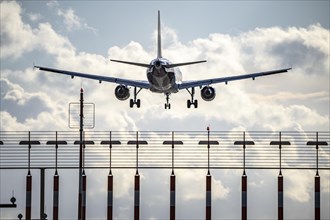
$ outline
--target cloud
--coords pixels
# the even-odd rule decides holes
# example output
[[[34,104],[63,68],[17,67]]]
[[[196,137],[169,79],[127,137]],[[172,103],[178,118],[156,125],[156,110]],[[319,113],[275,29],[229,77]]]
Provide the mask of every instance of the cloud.
[[[64,22],[66,25],[66,27],[69,31],[73,29],[74,28],[80,29],[82,25],[81,26],[81,22],[78,16],[76,15],[75,14],[74,10],[70,8],[71,9],[65,10],[67,11],[58,10],[57,14],[60,16],[62,16],[64,18]]]
[[[0,15],[1,25],[0,27],[1,31],[1,46],[0,48],[1,52],[0,59],[11,57],[15,59],[19,58],[22,54],[30,51],[34,48],[35,44],[35,37],[32,29],[30,25],[22,22],[21,17],[22,10],[20,6],[17,2],[13,1],[2,1],[0,7],[1,11]]]
[[[62,9],[58,1],[51,1],[47,3],[48,8],[52,9],[50,10],[55,10],[57,15],[62,18],[63,18],[63,21],[67,30],[71,32],[71,31],[85,29],[92,31],[95,35],[97,32],[98,31],[94,28],[88,25],[84,20],[84,19],[79,17],[72,8],[66,9]]]
[[[255,99],[257,99],[260,101],[274,102],[281,101],[303,100],[307,100],[312,99],[319,101],[323,101],[324,100],[329,101],[329,93],[328,93],[325,91],[319,91],[321,92],[305,93],[299,93],[283,92],[279,92],[275,94],[267,95],[265,95],[255,94],[251,96]]]
[[[34,49],[40,49],[44,50],[47,54],[54,55],[57,57],[62,57],[62,59],[64,59],[70,57],[75,56],[75,48],[67,38],[56,33],[52,27],[49,23],[40,23],[39,25],[39,29],[35,30],[35,37],[38,42],[39,42],[38,46],[39,47]]]
[[[297,171],[288,171],[288,179],[289,181],[287,185],[286,191],[286,195],[291,199],[302,203],[305,202],[309,201],[312,197],[311,193],[313,190],[313,176],[312,172],[305,173],[304,176],[301,172]]]
[[[49,23],[39,23],[38,29],[32,29],[30,25],[23,23],[21,14],[22,12],[21,8],[17,2],[13,1],[8,2],[4,0],[1,4],[1,49],[1,59],[9,58],[18,59],[23,55],[34,50],[44,50],[48,54],[66,57],[67,53],[74,53],[74,48],[66,37],[64,37],[54,31]],[[72,57],[75,54],[71,54]]]
[[[18,119],[18,121],[22,122],[28,118],[37,116],[40,112],[45,111],[50,111],[51,109],[52,102],[50,98],[45,95],[47,94],[41,93],[28,93],[21,87],[19,85],[10,83],[7,79],[0,79],[0,82],[2,87],[2,91],[6,91],[7,93],[1,94],[2,103],[2,110],[9,111]],[[30,109],[27,112],[26,109]]]
[[[32,13],[30,13],[29,12],[28,17],[31,21],[35,22],[39,21],[42,17],[41,14],[37,13],[36,14]]]
[[[178,186],[180,193],[179,200],[187,201],[194,200],[205,200],[205,176],[206,174],[204,170],[195,170],[186,170],[182,171],[180,170],[175,173],[178,175]],[[224,186],[221,180],[212,177],[212,200],[226,199],[230,191],[229,187]],[[184,187],[189,186],[190,187]]]

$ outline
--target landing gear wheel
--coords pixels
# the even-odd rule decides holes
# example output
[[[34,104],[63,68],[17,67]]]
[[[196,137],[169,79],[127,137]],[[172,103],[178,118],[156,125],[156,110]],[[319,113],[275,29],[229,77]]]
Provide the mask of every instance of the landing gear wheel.
[[[137,88],[135,86],[134,88],[134,99],[130,99],[130,108],[134,108],[132,107],[136,104],[138,109],[139,107],[140,109],[141,103],[140,99],[137,99],[137,95],[142,89],[141,87],[137,92]]]
[[[190,101],[188,98],[187,103],[187,108],[190,108],[192,104],[193,105],[194,105],[195,108],[198,108],[198,100],[196,100],[194,99],[195,89],[196,88],[192,87],[190,92],[188,89],[186,89],[191,96],[191,97]]]
[[[198,108],[198,100],[190,101],[192,100],[187,100],[187,108],[191,108],[191,105],[194,105],[194,108]]]
[[[198,108],[198,100],[195,100],[194,103],[193,103],[195,108]]]
[[[171,104],[169,103],[170,104],[165,103],[165,109],[171,109]]]
[[[187,100],[187,108],[190,108],[191,104],[191,101],[189,100]]]

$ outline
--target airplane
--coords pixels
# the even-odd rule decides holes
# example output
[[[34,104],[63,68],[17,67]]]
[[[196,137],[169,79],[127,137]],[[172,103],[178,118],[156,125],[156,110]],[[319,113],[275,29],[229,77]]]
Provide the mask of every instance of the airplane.
[[[248,74],[217,78],[213,78],[201,80],[186,81],[182,81],[182,74],[179,68],[181,66],[197,64],[206,62],[206,60],[180,63],[173,63],[162,56],[161,35],[160,11],[158,11],[157,48],[157,57],[149,63],[139,63],[135,62],[112,59],[110,61],[124,64],[133,65],[146,68],[146,72],[147,80],[144,81],[140,80],[133,80],[99,75],[95,75],[78,72],[75,72],[34,65],[34,68],[44,71],[67,75],[71,76],[72,80],[75,77],[81,77],[96,80],[100,83],[104,81],[117,84],[118,85],[115,89],[115,95],[117,99],[122,101],[127,100],[130,96],[130,87],[134,87],[133,99],[131,99],[129,104],[131,109],[136,105],[139,109],[141,104],[141,100],[136,97],[142,89],[147,89],[155,93],[163,93],[166,97],[165,109],[170,109],[171,105],[169,101],[169,98],[172,93],[176,93],[182,90],[187,90],[190,95],[190,99],[187,100],[187,108],[189,108],[193,105],[196,109],[198,106],[198,100],[194,99],[195,93],[195,88],[200,86],[202,99],[206,101],[212,101],[215,97],[216,93],[214,87],[213,89],[212,84],[223,83],[227,84],[231,81],[239,80],[251,78],[254,80],[259,77],[288,72],[291,68],[280,69],[269,71]]]

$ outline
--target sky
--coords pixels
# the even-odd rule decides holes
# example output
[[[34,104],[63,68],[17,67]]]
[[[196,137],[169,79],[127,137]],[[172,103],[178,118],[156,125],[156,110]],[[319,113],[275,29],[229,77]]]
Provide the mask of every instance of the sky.
[[[2,131],[55,130],[68,130],[68,103],[79,101],[79,88],[84,87],[86,101],[95,103],[95,130],[133,131],[140,130],[148,131],[161,130],[172,131],[205,130],[208,125],[212,130],[241,131],[329,131],[330,44],[329,19],[330,1],[137,1],[1,1],[1,46],[0,50],[1,66],[1,77],[0,125]],[[161,11],[163,50],[163,56],[174,62],[183,62],[207,59],[207,63],[181,68],[184,80],[203,79],[292,67],[288,73],[251,80],[215,85],[217,96],[211,103],[201,100],[198,88],[196,97],[199,101],[199,109],[186,109],[186,100],[191,97],[185,91],[171,95],[171,110],[164,110],[165,96],[142,90],[137,97],[141,99],[141,108],[129,109],[129,102],[117,100],[114,95],[115,85],[84,79],[74,78],[33,70],[33,64],[81,72],[133,79],[145,79],[145,68],[112,63],[108,59],[119,59],[147,63],[156,56],[157,10]],[[313,211],[305,208],[313,205],[313,198],[305,176],[313,177],[309,171],[290,171],[297,183],[289,182],[299,190],[285,195],[294,211],[286,211],[287,217],[292,219],[312,217]],[[228,204],[239,204],[239,173],[230,171],[219,171],[214,174],[218,186],[228,193],[220,195],[216,201]],[[178,197],[182,210],[178,217],[198,218],[204,213],[186,213],[205,200],[199,196]],[[204,190],[204,174],[193,169],[181,173],[181,184],[193,181]],[[117,219],[131,219],[125,203],[129,193],[117,196],[119,203],[116,215]],[[143,211],[144,219],[163,219],[165,214],[162,210],[163,202],[152,208],[158,212]],[[1,193],[13,186],[12,174],[1,170]],[[324,172],[322,187],[325,204],[329,204],[329,172]],[[161,171],[149,171],[144,173],[146,183],[152,175],[157,175],[159,183],[168,178],[168,173]],[[250,174],[257,180],[266,182],[267,176],[274,177],[274,172],[255,171]],[[274,219],[274,213],[265,213],[255,207],[252,217]],[[118,178],[133,180],[134,171],[118,172]],[[62,214],[65,219],[75,218],[75,213],[68,211]],[[12,211],[1,210],[0,217],[12,216]],[[240,218],[236,212],[222,217],[231,219]],[[131,192],[133,185],[121,186],[124,192]],[[329,218],[329,211],[322,209],[324,219]],[[97,213],[90,211],[90,218],[100,218]],[[151,204],[158,196],[149,195]],[[273,198],[264,203],[268,205],[275,203]],[[158,198],[168,194],[164,189]],[[24,186],[16,186],[17,190],[24,190]],[[263,184],[265,192],[269,189],[267,184]],[[99,181],[91,184],[98,187]],[[257,207],[257,201],[250,206]]]

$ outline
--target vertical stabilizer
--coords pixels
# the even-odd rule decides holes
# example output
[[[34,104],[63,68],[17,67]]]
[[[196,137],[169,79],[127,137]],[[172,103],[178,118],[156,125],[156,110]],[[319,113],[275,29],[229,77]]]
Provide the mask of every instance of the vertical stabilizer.
[[[157,57],[160,58],[162,57],[161,46],[161,31],[160,16],[160,11],[158,11],[158,29],[157,44]]]

